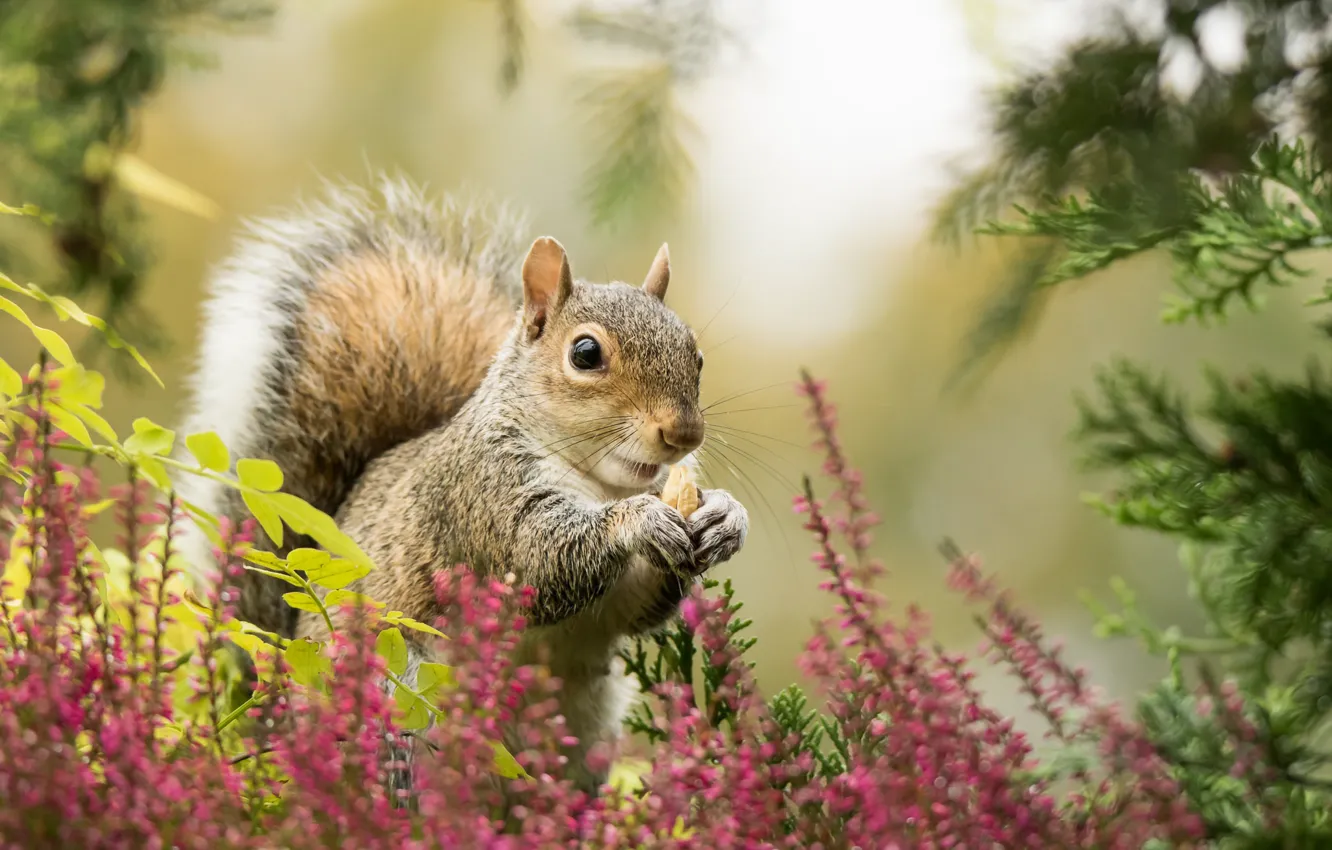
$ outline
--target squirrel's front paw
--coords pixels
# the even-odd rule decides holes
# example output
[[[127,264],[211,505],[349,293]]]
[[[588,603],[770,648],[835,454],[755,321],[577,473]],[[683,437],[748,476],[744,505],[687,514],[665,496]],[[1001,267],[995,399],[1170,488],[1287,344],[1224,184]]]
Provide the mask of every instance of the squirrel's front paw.
[[[741,503],[724,490],[700,490],[701,506],[692,514],[688,522],[694,561],[697,571],[701,572],[729,559],[741,549],[747,535],[749,522],[747,512]]]
[[[690,568],[694,549],[688,524],[677,510],[652,495],[644,494],[627,499],[620,503],[623,528],[631,546],[650,559],[659,569],[672,572]]]

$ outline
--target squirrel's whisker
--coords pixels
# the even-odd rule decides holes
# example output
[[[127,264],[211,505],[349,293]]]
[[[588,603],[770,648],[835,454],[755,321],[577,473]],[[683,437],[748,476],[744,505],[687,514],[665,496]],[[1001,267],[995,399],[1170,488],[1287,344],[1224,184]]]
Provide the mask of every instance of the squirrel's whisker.
[[[577,439],[587,435],[607,432],[623,426],[624,422],[628,421],[629,417],[606,417],[613,420],[610,424],[597,426],[556,440],[542,446],[538,448],[544,450],[565,441]]]
[[[608,441],[607,444],[594,450],[577,463],[571,464],[570,468],[557,481],[562,482],[569,473],[579,469],[586,462],[599,452],[604,452],[603,457],[609,454],[622,445],[634,436],[632,430],[623,435],[618,440]],[[599,457],[587,468],[590,469],[600,461],[601,457]]]
[[[757,388],[727,396],[701,408],[701,412],[705,413],[718,405],[759,392],[787,385],[789,381],[781,381]]]
[[[722,305],[709,319],[696,334],[696,338],[701,341],[703,336],[713,323],[730,304],[738,293],[740,288],[736,287],[727,299]]]
[[[714,353],[719,349],[723,347],[730,342],[738,338],[740,334],[735,334],[714,345],[709,346],[703,350],[705,355],[710,355]]]
[[[726,411],[721,411],[709,414],[710,418],[714,417],[731,415],[750,412],[783,409],[789,409],[799,407],[805,407],[805,405],[792,403],[794,404],[784,404],[755,407]]]
[[[757,465],[759,469],[767,473],[781,486],[788,489],[793,494],[798,492],[798,487],[793,480],[787,477],[779,470],[771,464],[748,451],[732,443],[721,435],[716,435],[715,440],[723,445],[731,452],[735,453]]]
[[[562,439],[543,447],[538,451],[553,447],[544,457],[559,455],[579,445],[602,438],[612,438],[617,435],[622,425],[612,425],[600,428],[571,437]]]
[[[708,423],[708,430],[717,430],[724,434],[746,440],[758,448],[768,452],[781,459],[785,460],[772,449],[756,442],[753,438],[758,438],[766,440],[793,448],[803,450],[808,447],[788,440],[758,432],[733,426],[714,423]]]
[[[705,471],[710,465],[710,458],[714,457],[718,458],[735,483],[749,496],[758,500],[772,521],[773,526],[782,538],[789,562],[793,563],[794,556],[790,541],[778,513],[757,482],[736,463],[723,449],[721,445],[715,443],[697,450],[700,458],[709,458],[703,461]]]

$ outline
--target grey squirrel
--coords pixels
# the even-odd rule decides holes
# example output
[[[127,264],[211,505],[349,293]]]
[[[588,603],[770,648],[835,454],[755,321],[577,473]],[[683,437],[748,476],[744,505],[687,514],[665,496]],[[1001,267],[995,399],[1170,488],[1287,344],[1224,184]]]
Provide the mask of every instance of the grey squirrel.
[[[501,208],[449,198],[433,203],[406,182],[382,179],[375,190],[335,186],[324,200],[291,216],[261,220],[211,280],[188,432],[215,430],[239,457],[272,458],[285,472],[284,489],[330,514],[378,565],[353,587],[417,620],[435,621],[434,572],[459,562],[489,576],[511,573],[537,591],[518,661],[545,663],[561,681],[561,709],[580,746],[570,756],[573,775],[591,786],[603,781],[582,760],[594,743],[614,744],[635,691],[616,654],[621,640],[666,624],[699,575],[739,552],[749,528],[745,508],[725,490],[704,489],[689,520],[657,497],[672,464],[691,463],[706,434],[699,396],[703,360],[694,332],[663,303],[671,275],[664,244],[640,286],[576,281],[563,248],[551,238],[536,239],[524,256],[521,219]],[[290,587],[248,571],[240,580],[239,616],[285,636],[326,637],[321,619],[289,608],[280,596]],[[181,481],[184,498],[237,522],[249,515],[238,496],[215,482]],[[260,533],[259,546],[280,553],[314,543],[287,530],[280,549]],[[411,634],[409,675],[430,651]],[[195,534],[191,561],[208,564],[208,543]]]

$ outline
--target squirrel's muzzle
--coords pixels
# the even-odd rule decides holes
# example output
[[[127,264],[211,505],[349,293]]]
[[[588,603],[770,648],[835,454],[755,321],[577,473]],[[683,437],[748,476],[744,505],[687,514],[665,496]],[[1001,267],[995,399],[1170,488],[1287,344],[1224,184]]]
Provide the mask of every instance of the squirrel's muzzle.
[[[657,439],[666,449],[684,454],[694,451],[702,444],[704,437],[704,425],[701,417],[676,416],[672,419],[657,425]]]

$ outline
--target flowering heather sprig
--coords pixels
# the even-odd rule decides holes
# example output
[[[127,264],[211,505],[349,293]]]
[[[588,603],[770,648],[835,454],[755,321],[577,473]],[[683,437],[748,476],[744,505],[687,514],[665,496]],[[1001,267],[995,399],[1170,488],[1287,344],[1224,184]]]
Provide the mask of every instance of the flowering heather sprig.
[[[1013,722],[984,704],[969,661],[932,643],[926,616],[910,606],[897,617],[864,580],[879,571],[868,550],[873,517],[841,449],[824,386],[805,377],[804,387],[840,513],[830,516],[809,482],[796,503],[815,542],[814,560],[836,605],[834,616],[817,626],[800,662],[826,700],[825,738],[805,734],[762,701],[730,594],[696,591],[682,604],[682,638],[705,669],[701,697],[687,677],[668,678],[649,696],[660,706],[640,791],[605,789],[590,797],[571,779],[569,755],[576,750],[553,697],[560,683],[542,668],[517,663],[531,589],[456,566],[437,575],[438,627],[450,640],[410,633],[451,669],[450,682],[431,695],[430,728],[408,731],[375,646],[378,626],[369,615],[355,618],[325,646],[329,675],[319,687],[296,686],[276,651],[251,691],[219,675],[217,644],[225,642],[242,551],[255,529],[221,524],[218,579],[203,601],[212,612],[180,645],[165,642],[179,600],[170,582],[180,505],[156,505],[142,483],[117,495],[131,578],[127,617],[102,602],[105,581],[82,506],[101,500],[96,474],[52,459],[64,436],[39,426],[20,430],[6,451],[29,485],[3,489],[0,519],[34,579],[23,607],[6,608],[8,632],[0,632],[0,820],[0,847],[375,848],[767,848],[1141,847],[1153,838],[1181,848],[1195,844],[1202,827],[1141,727],[1099,702],[1084,673],[1071,669],[971,558],[954,558],[951,583],[986,606],[984,632],[1063,741],[1094,744],[1102,764],[1075,775],[1071,791],[1058,790]],[[1236,758],[1234,771],[1252,781],[1271,770],[1260,736],[1235,693],[1220,689],[1199,715],[1216,717]],[[496,743],[505,744],[527,775],[505,780],[495,773]],[[618,754],[599,747],[588,756],[592,767],[605,771]],[[198,637],[188,666],[183,652]]]
[[[951,559],[949,585],[987,606],[987,616],[980,619],[992,655],[1009,667],[1036,709],[1046,719],[1055,735],[1066,745],[1085,740],[1095,742],[1106,765],[1107,775],[1096,784],[1088,802],[1101,818],[1099,829],[1104,830],[1111,823],[1124,823],[1124,831],[1132,831],[1136,825],[1161,825],[1174,846],[1183,846],[1202,837],[1201,821],[1188,808],[1178,785],[1141,726],[1124,719],[1116,706],[1103,702],[1087,684],[1087,673],[1070,667],[1060,658],[1059,648],[1048,646],[1039,626],[1012,605],[1008,595],[981,572],[978,561],[947,543],[944,551]]]
[[[808,417],[816,436],[814,447],[824,456],[823,471],[836,483],[830,500],[842,503],[844,514],[830,519],[835,529],[844,534],[856,561],[856,578],[862,584],[869,586],[882,572],[882,565],[869,554],[872,538],[871,529],[879,523],[879,518],[872,510],[863,492],[863,476],[847,462],[838,432],[837,407],[828,400],[826,382],[814,379],[808,371],[801,370],[801,380],[796,386],[796,393],[808,400]]]

